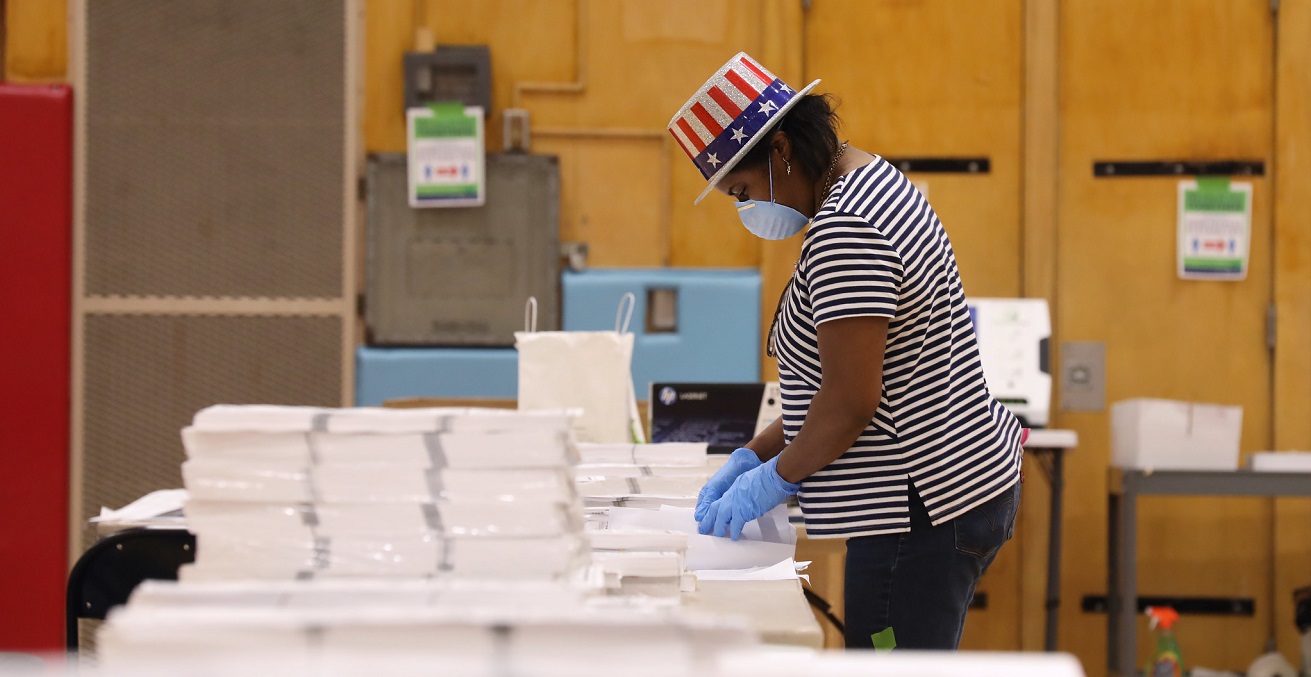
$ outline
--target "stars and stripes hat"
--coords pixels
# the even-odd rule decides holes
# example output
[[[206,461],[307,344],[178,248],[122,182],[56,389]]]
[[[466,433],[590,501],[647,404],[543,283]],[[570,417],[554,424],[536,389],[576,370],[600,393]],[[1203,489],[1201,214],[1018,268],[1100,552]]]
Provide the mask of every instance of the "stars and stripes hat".
[[[668,130],[708,181],[708,185],[694,203],[699,203],[765,135],[779,119],[819,83],[818,79],[799,91],[794,91],[744,52],[740,52],[719,69],[682,107],[669,123]]]

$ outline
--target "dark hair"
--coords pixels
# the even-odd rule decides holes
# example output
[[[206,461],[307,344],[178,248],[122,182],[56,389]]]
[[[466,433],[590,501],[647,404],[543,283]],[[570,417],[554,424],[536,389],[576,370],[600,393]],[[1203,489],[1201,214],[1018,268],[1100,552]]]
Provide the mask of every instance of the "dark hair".
[[[794,161],[805,177],[812,180],[818,180],[826,173],[838,149],[837,129],[840,121],[835,111],[837,100],[830,94],[806,94],[738,164],[743,168],[753,168],[766,165],[771,148],[770,144],[774,135],[780,131],[785,132],[791,141]]]

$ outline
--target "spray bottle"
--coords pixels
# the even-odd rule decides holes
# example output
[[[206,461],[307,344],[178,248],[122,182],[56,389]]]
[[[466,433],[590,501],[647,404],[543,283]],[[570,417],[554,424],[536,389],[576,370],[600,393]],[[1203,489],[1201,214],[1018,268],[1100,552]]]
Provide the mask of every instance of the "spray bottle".
[[[1170,607],[1147,607],[1146,612],[1150,619],[1150,627],[1157,632],[1157,646],[1146,671],[1147,677],[1183,677],[1183,663],[1181,650],[1171,628],[1178,619],[1178,612]]]

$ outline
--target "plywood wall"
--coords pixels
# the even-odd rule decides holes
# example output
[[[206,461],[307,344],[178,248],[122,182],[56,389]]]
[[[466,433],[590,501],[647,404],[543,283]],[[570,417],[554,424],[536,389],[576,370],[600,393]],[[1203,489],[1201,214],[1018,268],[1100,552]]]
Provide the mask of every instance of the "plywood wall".
[[[1311,0],[1283,0],[1277,21],[1278,40],[1275,60],[1274,213],[1274,305],[1277,317],[1273,385],[1273,441],[1275,448],[1311,450],[1311,353],[1311,218],[1311,192],[1307,191],[1305,177],[1311,174],[1311,78],[1311,41],[1304,31],[1311,25]],[[1293,607],[1289,589],[1311,585],[1311,499],[1279,499],[1275,505],[1275,616],[1279,648],[1290,658],[1296,653],[1297,631],[1291,622]]]
[[[1093,161],[1114,159],[1241,158],[1270,162],[1273,158],[1273,17],[1267,4],[1204,0],[1181,3],[1145,3],[1132,0],[1074,0],[1061,5],[1059,231],[1057,281],[1058,331],[1061,341],[1097,341],[1107,345],[1107,400],[1152,397],[1241,405],[1244,409],[1244,452],[1271,447],[1271,354],[1265,343],[1265,316],[1272,297],[1272,180],[1254,176],[1251,273],[1242,283],[1179,281],[1175,268],[1178,177],[1094,178]],[[1259,611],[1255,618],[1187,616],[1177,627],[1190,664],[1240,670],[1261,651],[1270,632],[1271,508],[1263,499],[1148,498],[1141,505],[1138,567],[1141,594],[1253,598]],[[1106,585],[1105,549],[1109,415],[1103,412],[1062,414],[1061,425],[1078,430],[1082,443],[1069,464],[1067,531],[1074,535],[1067,550],[1063,623],[1067,646],[1079,653],[1092,675],[1104,670],[1105,616],[1080,611],[1078,598]],[[1140,630],[1139,662],[1145,661],[1153,645],[1144,627]]]
[[[562,238],[589,242],[594,266],[749,266],[763,271],[762,320],[767,324],[800,242],[762,243],[745,232],[723,198],[691,206],[703,181],[663,131],[669,117],[706,76],[737,50],[749,51],[794,86],[816,79],[841,98],[846,138],[866,150],[887,155],[989,156],[993,170],[982,176],[920,176],[953,241],[970,295],[1036,295],[1052,301],[1060,341],[1103,341],[1108,347],[1108,399],[1154,396],[1243,404],[1246,414],[1243,449],[1311,448],[1311,219],[1304,177],[1311,173],[1311,0],[1283,0],[1277,15],[1264,0],[810,0],[368,0],[363,133],[367,151],[404,150],[401,57],[424,27],[441,43],[490,45],[494,88],[488,145],[499,148],[503,109],[522,106],[532,114],[534,149],[562,156]],[[1140,570],[1143,593],[1253,597],[1259,613],[1253,618],[1185,618],[1179,632],[1193,662],[1242,669],[1273,631],[1288,656],[1294,653],[1288,590],[1311,582],[1311,505],[1306,501],[1164,499],[1144,503]],[[1174,180],[1092,178],[1094,159],[1261,158],[1271,172],[1255,180],[1253,275],[1235,284],[1179,282],[1173,272]],[[1080,610],[1082,596],[1104,594],[1108,416],[1104,413],[1062,413],[1053,424],[1078,430],[1083,442],[1068,464],[1061,647],[1076,652],[1092,676],[1104,675],[1105,615]],[[990,609],[973,617],[965,638],[971,648],[1040,648],[1046,540],[1046,482],[1031,464],[1018,537],[985,580]],[[59,81],[66,77],[66,13],[64,0],[6,0],[5,78],[14,81]],[[1279,316],[1274,354],[1265,347],[1265,310],[1273,303]],[[766,359],[761,375],[777,373]]]
[[[64,82],[67,76],[67,6],[65,0],[6,0],[3,4],[5,15],[4,25],[6,33],[3,73],[6,81],[19,83]]]

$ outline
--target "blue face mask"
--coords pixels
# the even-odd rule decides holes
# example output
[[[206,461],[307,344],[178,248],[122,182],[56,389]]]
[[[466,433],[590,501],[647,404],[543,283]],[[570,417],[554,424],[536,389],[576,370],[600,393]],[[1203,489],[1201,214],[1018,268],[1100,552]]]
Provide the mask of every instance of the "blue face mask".
[[[739,216],[744,226],[754,235],[767,240],[782,240],[795,235],[805,228],[810,219],[793,208],[774,202],[774,193],[771,161],[769,165],[770,193],[770,201],[750,200],[740,202],[737,208]]]

